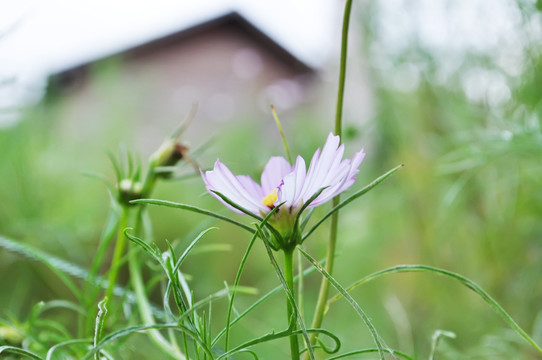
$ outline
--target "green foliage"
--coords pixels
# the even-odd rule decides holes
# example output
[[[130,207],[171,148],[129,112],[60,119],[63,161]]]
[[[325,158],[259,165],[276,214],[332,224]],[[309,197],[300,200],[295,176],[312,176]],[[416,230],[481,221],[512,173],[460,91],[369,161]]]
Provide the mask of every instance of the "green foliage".
[[[140,95],[118,88],[114,63],[96,71],[94,91],[106,95],[81,110],[75,97],[55,96],[28,112],[13,128],[0,130],[0,199],[0,271],[4,279],[0,302],[0,356],[8,358],[57,359],[140,358],[286,358],[288,338],[297,356],[334,359],[378,356],[382,358],[503,359],[535,359],[542,343],[541,276],[542,195],[539,190],[542,177],[542,103],[542,52],[540,34],[532,28],[540,19],[540,0],[504,3],[515,22],[509,33],[518,43],[500,37],[483,49],[467,46],[449,49],[425,42],[419,26],[406,31],[401,47],[386,40],[389,11],[380,1],[354,6],[355,20],[363,29],[363,68],[374,102],[371,118],[361,125],[356,114],[344,111],[344,130],[346,142],[366,141],[367,156],[354,190],[333,208],[313,210],[296,219],[296,225],[312,239],[299,251],[313,264],[295,277],[290,257],[284,272],[271,250],[281,250],[280,235],[261,217],[255,216],[256,225],[224,211],[213,198],[200,196],[205,192],[189,161],[195,159],[205,169],[219,153],[222,159],[234,159],[241,170],[255,176],[269,155],[280,153],[280,137],[291,139],[287,152],[309,154],[319,142],[321,110],[301,109],[295,123],[284,121],[285,133],[267,134],[254,122],[231,123],[202,155],[196,151],[168,156],[153,155],[147,164],[125,149],[110,167],[104,154],[122,141],[135,148],[137,124],[131,123],[131,114],[139,111]],[[330,306],[321,328],[305,326],[313,311],[319,280],[325,277],[338,292],[327,303],[344,296],[362,321],[352,321],[352,308]],[[333,275],[308,254],[324,255],[329,219],[341,210]],[[430,271],[457,280],[479,296],[457,289],[448,283],[415,274],[379,278],[385,273]],[[340,89],[350,81],[346,73],[346,20]],[[403,2],[404,17],[420,11],[415,2]],[[341,118],[342,102],[358,95],[340,92],[336,117]],[[397,171],[397,163],[405,163],[404,169],[373,192],[367,193]],[[105,185],[80,175],[98,172]],[[278,294],[287,295],[287,317],[282,316],[283,300]],[[380,278],[358,290],[341,284],[362,284]],[[495,310],[512,329],[508,331],[489,308]],[[160,150],[178,149],[171,142]],[[385,306],[390,298],[399,299],[393,306]],[[454,18],[450,15],[448,26],[455,28]],[[400,265],[396,263],[425,263],[429,265]],[[373,340],[377,348],[363,348]],[[297,294],[292,284],[301,283]]]

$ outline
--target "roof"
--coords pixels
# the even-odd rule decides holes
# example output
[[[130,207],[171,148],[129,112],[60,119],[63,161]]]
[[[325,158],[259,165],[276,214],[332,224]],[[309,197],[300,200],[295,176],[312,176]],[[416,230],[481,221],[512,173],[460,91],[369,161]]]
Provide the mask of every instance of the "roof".
[[[51,76],[51,79],[54,84],[61,87],[71,84],[73,80],[85,75],[93,64],[112,58],[120,57],[124,59],[135,59],[167,48],[171,46],[175,46],[187,39],[212,31],[225,27],[235,27],[253,39],[263,47],[267,48],[278,59],[286,64],[296,72],[303,74],[311,74],[315,72],[314,69],[299,59],[247,20],[237,12],[233,11],[194,26],[186,28],[176,32],[106,56],[94,59],[69,69],[60,72]]]

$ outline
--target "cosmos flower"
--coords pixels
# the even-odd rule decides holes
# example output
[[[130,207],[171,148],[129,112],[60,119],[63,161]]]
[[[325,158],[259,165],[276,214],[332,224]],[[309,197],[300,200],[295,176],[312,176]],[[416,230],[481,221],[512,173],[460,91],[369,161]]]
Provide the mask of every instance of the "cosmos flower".
[[[202,174],[207,190],[230,209],[238,213],[244,213],[223,200],[217,193],[219,193],[237,205],[258,216],[265,216],[278,205],[282,204],[270,220],[270,224],[276,226],[283,235],[292,234],[293,220],[298,214],[303,205],[321,190],[319,195],[314,198],[307,207],[313,207],[323,204],[348,188],[354,183],[358,168],[365,156],[364,150],[355,153],[352,159],[343,159],[344,145],[340,145],[340,138],[330,133],[322,149],[316,149],[307,171],[305,161],[301,156],[297,157],[295,165],[290,165],[287,160],[282,157],[271,157],[265,167],[261,176],[261,184],[256,183],[253,179],[245,175],[235,175],[222,163],[217,159],[213,169]]]

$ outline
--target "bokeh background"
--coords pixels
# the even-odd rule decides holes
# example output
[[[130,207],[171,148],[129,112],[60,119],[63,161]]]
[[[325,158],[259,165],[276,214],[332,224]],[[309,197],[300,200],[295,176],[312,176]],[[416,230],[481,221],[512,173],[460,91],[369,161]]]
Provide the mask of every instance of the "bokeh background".
[[[343,139],[348,157],[363,146],[367,154],[354,189],[358,189],[397,164],[406,164],[400,172],[341,212],[336,278],[346,285],[374,271],[399,264],[426,264],[457,272],[475,281],[491,294],[534,339],[542,343],[542,192],[542,102],[542,2],[532,0],[467,1],[398,1],[355,1],[351,22]],[[117,154],[121,147],[137,155],[143,164],[197,102],[198,113],[181,139],[201,168],[210,168],[217,157],[237,173],[249,174],[257,179],[268,157],[285,153],[268,104],[275,104],[293,153],[310,157],[332,129],[337,82],[342,2],[322,3],[322,23],[306,20],[315,14],[303,11],[304,4],[276,6],[274,18],[288,12],[284,23],[262,21],[269,9],[244,11],[242,6],[225,8],[155,31],[114,49],[110,47],[48,69],[46,81],[30,83],[13,69],[14,59],[3,63],[1,84],[3,126],[0,130],[0,235],[31,245],[86,268],[90,264],[112,201],[105,185],[90,174],[101,174],[113,183],[114,174],[106,152]],[[368,313],[388,345],[424,359],[428,355],[434,330],[452,330],[458,338],[442,341],[440,356],[449,359],[535,359],[535,355],[482,300],[458,283],[433,275],[419,273],[392,275],[356,289],[352,294]],[[231,226],[178,210],[150,207],[156,243],[164,249],[166,239],[185,245],[204,227],[219,226],[204,239],[205,245],[222,244],[221,251],[195,253],[184,265],[196,295],[202,298],[232,282],[249,238]],[[52,272],[39,263],[3,249],[0,253],[0,316],[22,320],[37,301],[71,297]],[[216,200],[205,193],[203,183],[190,164],[180,164],[177,179],[161,182],[153,197],[190,204],[229,214]],[[323,325],[339,333],[345,350],[371,344],[370,335],[345,302],[334,303]],[[233,331],[235,342],[283,327],[283,298],[278,296]],[[241,283],[265,291],[279,285],[262,246],[256,246]],[[267,29],[320,29],[321,47],[301,50],[303,39],[297,43]],[[5,25],[0,42],[10,46],[32,13],[23,12]],[[305,245],[316,258],[324,258],[328,229],[324,225]],[[318,275],[306,279],[305,310],[309,319],[319,286]],[[286,341],[260,346],[272,359],[286,355]],[[244,296],[238,298],[241,309],[255,298]],[[216,315],[216,329],[220,329],[224,319]],[[38,57],[23,62],[41,64]],[[324,214],[327,209],[318,209],[313,217]]]

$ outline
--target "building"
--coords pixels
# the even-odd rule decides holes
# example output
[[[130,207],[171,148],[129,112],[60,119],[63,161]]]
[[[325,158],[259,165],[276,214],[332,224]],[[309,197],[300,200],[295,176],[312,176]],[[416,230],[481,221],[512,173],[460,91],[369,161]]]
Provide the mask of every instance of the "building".
[[[66,126],[81,137],[97,133],[100,122],[115,122],[118,117],[129,119],[131,125],[136,124],[140,132],[136,136],[154,144],[177,125],[188,113],[193,103],[198,103],[198,112],[192,127],[196,133],[208,134],[232,121],[240,120],[270,118],[269,105],[273,104],[282,112],[299,107],[311,98],[311,86],[316,79],[316,72],[282,47],[236,12],[232,12],[198,25],[117,53],[102,59],[98,59],[58,73],[50,79],[49,93],[66,95],[71,103],[61,117],[70,119]]]

